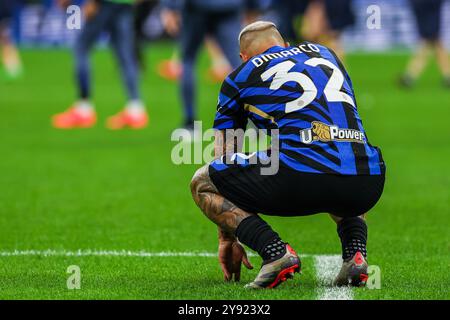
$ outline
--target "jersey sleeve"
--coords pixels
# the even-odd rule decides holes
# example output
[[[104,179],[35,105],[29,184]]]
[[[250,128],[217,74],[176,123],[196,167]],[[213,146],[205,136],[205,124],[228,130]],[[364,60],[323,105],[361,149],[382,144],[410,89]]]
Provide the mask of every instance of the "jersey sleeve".
[[[216,115],[215,116],[213,128],[218,130],[233,129],[245,129],[247,124],[248,119],[248,115],[241,104],[240,99],[240,95],[238,86],[228,77],[224,80],[219,95]]]

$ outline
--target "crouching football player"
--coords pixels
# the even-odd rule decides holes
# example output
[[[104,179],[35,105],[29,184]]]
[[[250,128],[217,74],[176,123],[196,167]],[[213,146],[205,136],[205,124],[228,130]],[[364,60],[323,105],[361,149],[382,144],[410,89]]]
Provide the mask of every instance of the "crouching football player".
[[[217,159],[210,164],[199,169],[192,178],[191,187],[194,200],[207,217],[219,226],[219,260],[226,280],[239,280],[241,263],[252,269],[241,243],[258,252],[264,261],[256,279],[246,286],[252,288],[273,288],[300,271],[301,263],[297,253],[258,215],[301,216],[327,212],[337,224],[337,232],[342,244],[343,266],[334,281],[335,285],[364,285],[367,279],[366,245],[367,237],[366,213],[377,203],[383,192],[385,169],[380,150],[369,143],[359,116],[350,78],[335,54],[324,46],[306,42],[294,47],[288,46],[273,23],[260,21],[249,25],[242,30],[239,37],[242,65],[227,77],[222,86],[214,126],[216,130],[215,148]],[[249,119],[259,128],[279,130],[279,168],[274,174],[263,174],[263,161],[253,161],[253,157],[267,158],[269,151],[256,153],[252,156],[244,156],[236,151],[235,140],[226,139],[225,130],[245,128]]]

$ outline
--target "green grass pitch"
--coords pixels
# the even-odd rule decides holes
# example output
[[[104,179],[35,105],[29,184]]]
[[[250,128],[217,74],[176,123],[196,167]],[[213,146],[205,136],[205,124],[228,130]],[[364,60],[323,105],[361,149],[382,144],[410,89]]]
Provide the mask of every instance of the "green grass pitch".
[[[99,113],[99,124],[90,130],[58,131],[50,128],[50,116],[69,106],[75,96],[70,51],[23,51],[26,75],[17,83],[0,83],[0,299],[316,299],[319,288],[312,256],[303,259],[303,274],[274,290],[256,292],[243,290],[243,284],[255,278],[261,260],[251,257],[255,270],[244,270],[241,283],[224,283],[216,258],[207,257],[116,257],[6,256],[2,254],[16,250],[123,250],[155,252],[215,252],[217,248],[216,228],[204,218],[192,201],[188,186],[196,165],[173,165],[169,156],[174,143],[170,141],[171,130],[181,123],[177,86],[156,76],[156,62],[171,55],[170,45],[159,44],[150,46],[142,89],[151,114],[151,125],[147,130],[111,132],[104,128],[104,119],[122,108],[124,97],[116,66],[109,52],[99,50],[93,58],[95,103]],[[382,147],[388,170],[384,197],[368,216],[369,231],[368,250],[370,263],[381,268],[381,290],[353,289],[354,299],[449,299],[450,277],[449,269],[450,201],[450,92],[443,89],[434,65],[412,91],[401,91],[395,85],[395,79],[406,63],[406,54],[351,54],[346,62],[354,83],[361,115],[371,142]],[[324,214],[301,218],[267,218],[274,228],[302,254],[340,254],[340,247],[333,222]],[[205,75],[207,59],[202,55],[199,77],[198,99],[201,119],[210,125],[213,118],[219,85],[210,83]],[[78,265],[81,269],[81,290],[67,290],[68,265]],[[300,183],[298,188],[308,188]]]

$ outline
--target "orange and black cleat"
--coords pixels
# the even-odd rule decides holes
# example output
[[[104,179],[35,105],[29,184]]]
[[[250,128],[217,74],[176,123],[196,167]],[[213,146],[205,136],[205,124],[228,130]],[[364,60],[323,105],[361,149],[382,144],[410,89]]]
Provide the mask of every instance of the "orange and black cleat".
[[[62,129],[88,128],[94,126],[96,122],[96,115],[95,111],[91,110],[86,111],[82,111],[75,107],[72,107],[66,111],[55,115],[52,118],[52,124],[55,128]]]
[[[286,254],[282,257],[274,261],[264,262],[257,276],[254,281],[246,285],[245,288],[255,289],[274,288],[276,287],[288,279],[292,279],[295,273],[299,273],[301,269],[301,261],[299,257],[295,251],[286,243]]]
[[[362,287],[366,285],[368,277],[368,264],[362,253],[358,251],[353,257],[353,258],[346,261],[344,260],[340,271],[336,278],[334,279],[333,284],[335,286],[347,286],[349,285],[357,287]]]

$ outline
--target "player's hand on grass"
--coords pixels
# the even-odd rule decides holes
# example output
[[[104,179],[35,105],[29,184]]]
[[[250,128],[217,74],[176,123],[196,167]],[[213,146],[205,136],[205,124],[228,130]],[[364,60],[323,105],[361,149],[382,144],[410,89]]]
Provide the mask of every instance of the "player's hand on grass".
[[[247,269],[253,269],[253,267],[249,261],[245,250],[241,244],[235,239],[219,239],[219,250],[218,255],[220,264],[223,272],[225,281],[230,281],[234,278],[235,281],[240,281],[241,263],[243,263]]]

